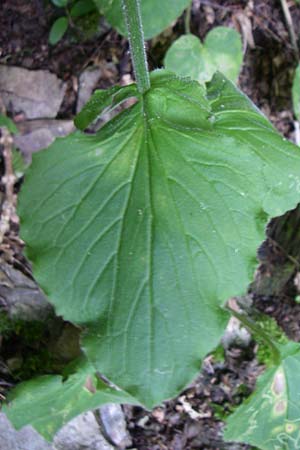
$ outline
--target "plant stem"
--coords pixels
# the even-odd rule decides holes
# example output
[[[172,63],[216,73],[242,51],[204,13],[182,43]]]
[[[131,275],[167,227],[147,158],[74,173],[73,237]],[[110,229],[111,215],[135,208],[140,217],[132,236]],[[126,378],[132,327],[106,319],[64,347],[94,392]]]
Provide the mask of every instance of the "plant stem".
[[[150,88],[150,81],[147,61],[144,43],[144,38],[140,8],[140,0],[122,0],[123,13],[127,27],[128,35],[133,66],[138,89],[139,92],[143,94]]]
[[[262,340],[270,349],[272,353],[272,359],[274,364],[277,365],[281,362],[281,356],[280,351],[276,344],[272,341],[270,337],[261,327],[261,326],[256,323],[248,316],[244,314],[237,312],[227,305],[226,307],[232,315],[238,319],[245,327],[249,329],[249,331],[255,334],[262,339]]]
[[[191,30],[190,29],[191,13],[192,5],[191,3],[187,8],[185,12],[185,16],[184,21],[185,32],[186,34],[190,34]]]

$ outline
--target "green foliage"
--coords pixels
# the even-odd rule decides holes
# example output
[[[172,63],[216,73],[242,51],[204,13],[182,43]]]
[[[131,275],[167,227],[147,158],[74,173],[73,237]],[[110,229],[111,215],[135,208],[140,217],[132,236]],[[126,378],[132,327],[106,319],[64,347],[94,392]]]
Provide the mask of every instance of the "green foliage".
[[[132,403],[132,398],[124,392],[111,388],[95,375],[95,369],[84,359],[78,361],[77,365],[72,367],[75,372],[65,379],[59,375],[49,375],[41,376],[26,382],[20,383],[14,390],[9,397],[9,405],[3,407],[3,410],[18,430],[29,423],[41,434],[50,441],[56,431],[75,416],[90,409],[96,408],[105,403]]]
[[[18,134],[18,130],[15,124],[10,118],[3,114],[0,114],[0,128],[2,127],[6,127],[9,131],[10,133],[14,134]]]
[[[65,17],[61,17],[56,20],[55,21],[52,26],[49,35],[49,40],[50,44],[54,45],[58,43],[62,38],[67,30],[68,26],[68,21],[67,17],[63,16]]]
[[[207,35],[203,44],[201,42],[199,38],[191,34],[182,36],[172,44],[167,53],[165,59],[165,67],[181,76],[188,76],[202,83],[210,81],[214,73],[218,70],[220,71],[231,80],[235,82],[238,77],[243,59],[242,44],[240,35],[236,30],[226,27],[214,27]]]
[[[300,418],[299,388],[300,354],[299,344],[290,343],[281,347],[282,360],[279,366],[269,368],[259,379],[254,394],[231,415],[227,421],[227,426],[225,432],[225,440],[230,441],[243,442],[257,446],[262,450],[299,450],[300,434],[299,424]]]
[[[17,364],[13,366],[10,366],[11,375],[18,380],[25,380],[42,373],[51,373],[55,367],[59,366],[47,349],[44,344],[48,338],[44,323],[36,321],[29,322],[27,321],[10,319],[4,311],[0,315],[0,333],[3,339],[3,347],[6,347],[5,341],[10,341],[14,342],[14,346],[19,349],[17,357]]]
[[[75,1],[65,0],[52,0],[52,2],[55,6],[63,8],[66,10],[66,15],[56,19],[51,28],[49,35],[49,43],[53,45],[57,44],[65,34],[70,24],[69,21],[69,17],[73,24],[80,30],[85,33],[85,37],[88,38],[97,31],[98,23],[98,12],[95,16],[97,10],[93,0],[79,0]]]
[[[289,341],[281,328],[279,327],[274,319],[268,316],[263,315],[256,319],[260,327],[270,338],[273,342],[281,345],[286,345]],[[256,355],[259,362],[268,366],[273,365],[273,356],[270,347],[266,345],[264,341],[258,333],[253,333],[253,338],[259,342],[259,347]]]
[[[27,243],[27,253],[33,264],[34,275],[55,306],[58,314],[70,321],[84,326],[83,349],[94,367],[146,406],[151,407],[176,394],[197,375],[201,359],[217,345],[227,322],[227,314],[221,307],[230,296],[241,294],[249,284],[256,263],[255,254],[269,216],[279,215],[295,206],[299,198],[300,157],[297,147],[282,139],[268,122],[238,90],[220,74],[216,75],[206,91],[198,83],[179,79],[163,70],[152,74],[152,86],[142,99],[108,123],[95,135],[75,134],[57,141],[45,151],[35,155],[21,194],[19,210],[22,224],[22,237]]]
[[[19,213],[28,256],[32,263],[34,275],[60,315],[84,329],[81,344],[86,358],[69,368],[65,376],[45,376],[19,385],[11,394],[11,403],[6,412],[17,428],[29,423],[49,439],[58,428],[77,414],[111,401],[132,403],[151,407],[177,394],[197,375],[202,358],[217,346],[228,319],[228,312],[222,307],[229,297],[242,294],[251,280],[256,263],[256,250],[263,237],[268,219],[295,207],[300,197],[300,155],[297,147],[283,139],[245,96],[219,72],[206,86],[166,71],[156,71],[151,76],[151,87],[144,86],[139,77],[143,70],[148,78],[147,66],[141,51],[141,25],[138,13],[128,20],[130,41],[138,86],[115,87],[107,91],[97,91],[74,122],[82,131],[107,108],[112,108],[130,97],[136,97],[136,103],[112,119],[95,135],[78,132],[57,141],[43,152],[34,155],[20,198]],[[276,365],[267,370],[258,384],[258,392],[229,418],[226,439],[258,445],[263,449],[280,448],[296,449],[299,441],[298,430],[299,410],[295,377],[300,367],[299,344],[285,343],[274,347]],[[185,37],[192,46],[195,61],[204,58],[192,76],[204,83],[219,67],[236,80],[241,62],[241,42],[233,30],[216,29],[208,35],[203,45],[193,36]],[[147,0],[142,2],[142,14],[147,17],[146,37],[156,34],[190,2],[181,0],[165,3]],[[125,32],[118,1],[97,0],[98,7],[119,30]],[[136,9],[138,0],[123,0],[127,13]],[[106,386],[97,376],[99,371],[121,390]],[[238,56],[234,63],[229,48],[234,48]],[[76,12],[89,9],[81,2]]]
[[[28,165],[29,164],[25,164],[21,152],[15,149],[13,149],[12,153],[12,157],[13,169],[15,174],[17,178],[21,178],[24,174]]]
[[[299,64],[296,69],[293,81],[292,91],[292,95],[293,107],[295,116],[298,121],[300,120],[300,64]]]
[[[192,0],[175,0],[162,2],[161,0],[141,0],[141,12],[145,38],[150,39],[161,32],[180,16],[184,9],[189,6]],[[122,34],[125,35],[127,34],[123,16],[122,15],[121,0],[94,0],[101,14],[105,15],[108,22]]]
[[[70,10],[70,14],[72,18],[80,17],[84,16],[94,11],[95,9],[95,5],[93,1],[91,0],[80,0],[76,2],[75,3]]]

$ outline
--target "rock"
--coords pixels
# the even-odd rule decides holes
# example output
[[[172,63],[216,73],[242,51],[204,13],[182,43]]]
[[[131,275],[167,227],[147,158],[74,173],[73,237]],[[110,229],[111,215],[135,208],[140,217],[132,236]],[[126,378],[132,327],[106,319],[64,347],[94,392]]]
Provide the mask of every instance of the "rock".
[[[53,450],[114,450],[114,447],[109,444],[103,436],[93,413],[91,412],[86,412],[86,413],[79,415],[67,424],[55,435],[53,443]]]
[[[64,323],[59,335],[55,339],[49,340],[48,348],[53,357],[57,360],[67,363],[72,361],[79,357],[81,353],[80,342],[80,334],[81,330],[73,325],[69,323]]]
[[[13,66],[0,65],[0,94],[7,110],[13,114],[23,112],[27,119],[46,118],[55,118],[58,112],[64,96],[66,88],[66,84],[56,77],[56,75],[44,70],[37,70],[35,71]]]
[[[44,322],[51,315],[53,315],[53,308],[48,302],[45,296],[41,291],[38,286],[31,278],[27,277],[21,272],[0,259],[0,305],[7,313],[9,318],[13,320],[34,321]]]
[[[101,75],[101,69],[97,67],[89,67],[80,75],[79,80],[79,86],[77,103],[76,110],[77,114],[82,109],[85,104],[89,99]]]
[[[30,163],[31,161],[32,153],[36,152],[49,146],[56,138],[66,136],[76,129],[75,128],[72,120],[37,120],[33,121],[27,121],[17,125],[21,134],[15,136],[14,139],[15,144],[21,151],[24,157],[25,163]]]
[[[122,408],[119,404],[110,403],[103,406],[97,410],[99,417],[102,429],[104,435],[109,441],[120,449],[124,449],[127,447],[132,445],[132,441],[129,434],[127,430],[125,418]]]
[[[222,344],[225,350],[227,350],[233,346],[239,346],[237,347],[247,348],[251,341],[251,337],[250,333],[245,329],[247,328],[242,327],[238,319],[232,316],[229,321],[224,334],[222,338]]]
[[[19,431],[16,431],[3,413],[0,413],[0,450],[53,450],[52,446],[30,426],[26,426]]]

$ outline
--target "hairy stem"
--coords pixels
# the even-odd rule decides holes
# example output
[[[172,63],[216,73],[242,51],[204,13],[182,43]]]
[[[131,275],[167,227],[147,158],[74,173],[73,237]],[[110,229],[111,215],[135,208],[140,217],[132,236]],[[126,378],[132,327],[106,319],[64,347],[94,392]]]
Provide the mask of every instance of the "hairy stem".
[[[261,327],[261,326],[256,323],[248,316],[242,313],[240,313],[232,309],[231,307],[227,306],[227,308],[231,314],[235,317],[251,332],[255,334],[270,348],[272,355],[272,359],[274,364],[279,364],[281,360],[281,356],[280,351],[276,344],[272,341],[270,337]]]
[[[145,49],[144,42],[144,38],[140,8],[140,0],[122,0],[123,11],[127,27],[130,48],[134,71],[139,93],[145,93],[150,87],[150,81]]]
[[[191,13],[192,5],[190,4],[187,8],[185,12],[184,22],[185,32],[186,34],[190,34],[191,30],[190,29]]]

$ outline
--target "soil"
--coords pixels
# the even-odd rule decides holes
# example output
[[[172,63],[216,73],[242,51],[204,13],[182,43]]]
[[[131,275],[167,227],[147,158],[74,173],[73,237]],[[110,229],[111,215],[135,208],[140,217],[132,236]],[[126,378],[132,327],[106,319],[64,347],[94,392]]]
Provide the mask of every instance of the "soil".
[[[257,345],[252,339],[249,345],[234,342],[224,351],[220,351],[207,357],[197,380],[177,398],[150,412],[136,407],[124,407],[129,431],[133,440],[133,447],[140,450],[223,449],[250,449],[247,445],[225,444],[222,440],[223,419],[253,390],[257,377],[264,367],[257,361]],[[75,113],[79,74],[88,66],[95,65],[101,68],[102,74],[97,87],[107,88],[130,76],[132,71],[128,53],[128,42],[113,30],[99,17],[100,31],[85,40],[80,31],[72,27],[57,45],[51,47],[48,42],[49,31],[52,23],[61,14],[61,10],[48,1],[2,0],[0,22],[0,63],[34,69],[45,69],[54,73],[67,83],[67,93],[59,112],[58,118],[73,118]],[[239,86],[269,118],[278,130],[293,141],[295,132],[291,100],[291,84],[297,60],[280,4],[277,0],[194,0],[191,18],[191,31],[202,38],[216,25],[234,26],[241,32],[245,46],[244,64],[239,80]],[[295,300],[298,294],[297,276],[300,260],[300,251],[296,240],[291,244],[279,225],[288,219],[298,225],[299,210],[295,209],[290,215],[273,221],[268,230],[268,238],[258,253],[261,264],[249,293],[257,309],[273,317],[291,339],[300,341],[300,305]],[[151,69],[162,66],[164,54],[171,42],[184,32],[184,17],[180,17],[174,26],[146,44]],[[7,260],[28,275],[30,268],[22,253],[22,244],[18,239],[18,224],[12,223],[0,250]],[[12,334],[9,339],[2,339],[2,361],[5,367],[7,355],[12,359],[16,347],[20,353],[20,335]],[[7,388],[20,380],[10,375],[0,366],[0,393],[4,396]],[[292,0],[289,4],[295,25],[300,23],[300,8]],[[284,272],[286,276],[276,283],[266,284],[264,279]],[[295,26],[297,33],[300,26]]]

